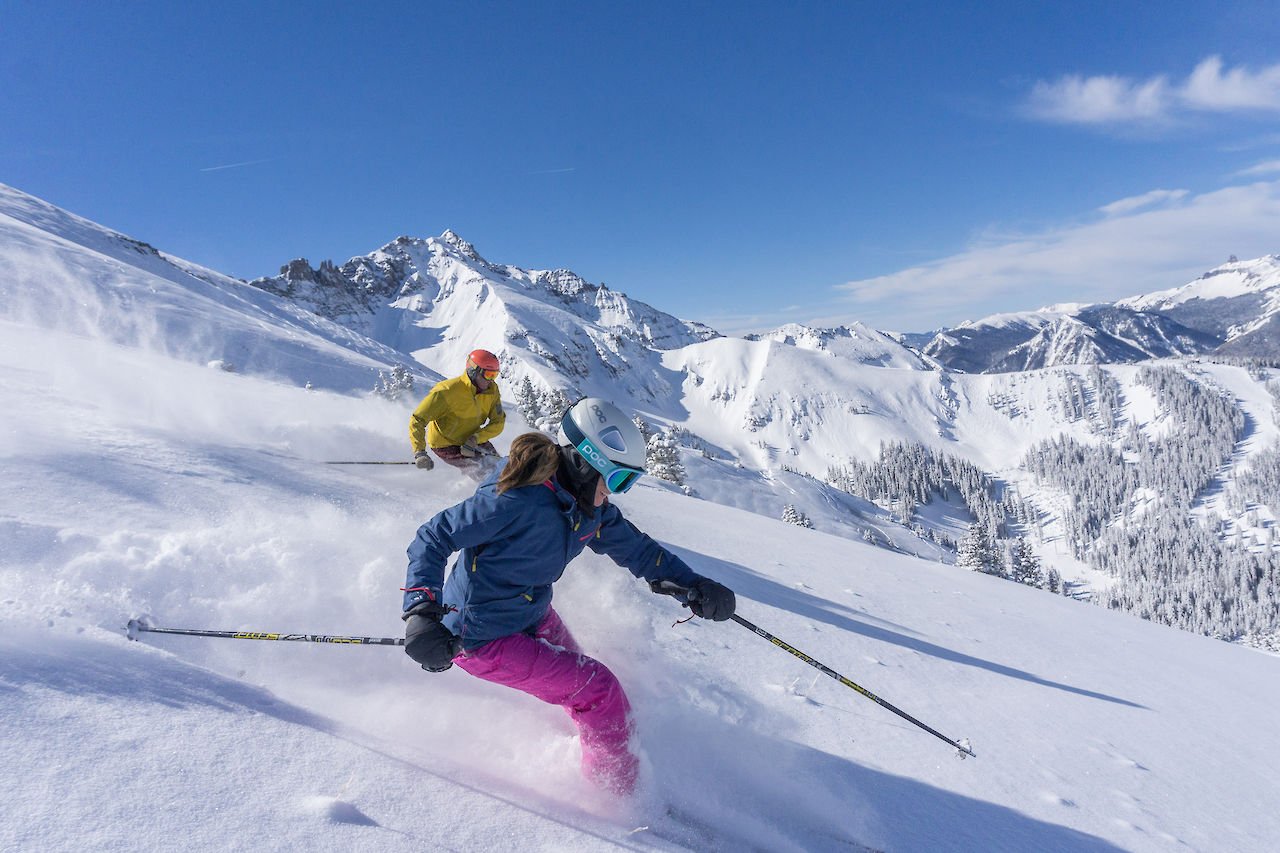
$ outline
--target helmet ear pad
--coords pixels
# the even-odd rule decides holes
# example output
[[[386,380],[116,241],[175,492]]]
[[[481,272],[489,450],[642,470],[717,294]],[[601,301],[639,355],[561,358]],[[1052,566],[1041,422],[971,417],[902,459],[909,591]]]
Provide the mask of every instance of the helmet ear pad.
[[[600,474],[577,450],[569,446],[559,445],[560,459],[557,477],[562,486],[574,496],[580,506],[588,508],[593,507]]]

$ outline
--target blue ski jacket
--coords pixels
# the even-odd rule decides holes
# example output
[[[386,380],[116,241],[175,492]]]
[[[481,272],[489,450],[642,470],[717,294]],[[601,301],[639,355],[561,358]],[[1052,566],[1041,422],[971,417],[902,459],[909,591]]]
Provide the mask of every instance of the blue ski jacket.
[[[561,577],[568,563],[587,546],[648,581],[668,579],[688,587],[703,577],[625,519],[617,507],[608,502],[592,510],[585,510],[554,480],[495,493],[500,469],[488,477],[473,496],[441,512],[421,526],[407,552],[409,560],[403,607],[406,611],[429,597],[454,609],[442,620],[446,627],[461,638],[464,649],[472,650],[496,639],[535,628],[552,604],[552,584]],[[445,581],[445,567],[450,556],[461,552]]]

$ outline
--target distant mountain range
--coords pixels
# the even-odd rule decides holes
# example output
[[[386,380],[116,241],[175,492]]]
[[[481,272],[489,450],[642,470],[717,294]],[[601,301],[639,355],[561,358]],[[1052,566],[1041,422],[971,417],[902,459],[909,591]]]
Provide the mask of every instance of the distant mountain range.
[[[1005,373],[1065,365],[1131,363],[1149,359],[1209,353],[1242,357],[1280,357],[1280,256],[1272,255],[1244,262],[1234,260],[1179,288],[1116,301],[995,315],[932,333],[892,336],[858,323],[827,330],[796,324],[745,337],[826,352],[872,365],[920,369],[944,368],[971,373]],[[301,303],[313,311],[401,351],[413,353],[436,343],[416,319],[406,324],[402,310],[443,318],[455,314],[458,286],[483,280],[566,310],[576,322],[560,325],[554,340],[528,340],[523,346],[571,375],[585,376],[591,369],[579,356],[594,352],[618,370],[628,361],[627,344],[653,351],[669,350],[721,336],[702,324],[681,320],[622,294],[587,282],[568,270],[536,271],[487,262],[470,243],[448,230],[437,239],[400,238],[370,254],[352,259],[339,266],[324,261],[317,270],[300,258],[281,267],[280,275],[253,280],[254,286]],[[514,310],[510,326],[517,329],[519,310]]]
[[[1271,255],[1248,262],[1233,261],[1206,273],[1198,280],[1171,290],[1106,303],[992,316],[938,332],[922,346],[924,353],[951,369],[979,373],[999,373],[1073,364],[1129,363],[1154,358],[1210,353],[1228,356],[1273,358],[1280,355],[1280,256]]]

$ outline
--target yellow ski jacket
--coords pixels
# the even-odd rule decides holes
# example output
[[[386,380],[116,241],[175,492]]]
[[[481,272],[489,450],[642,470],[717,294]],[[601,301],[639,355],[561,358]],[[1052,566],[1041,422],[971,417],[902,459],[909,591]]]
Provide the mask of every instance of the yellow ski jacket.
[[[410,439],[415,452],[431,447],[460,446],[473,435],[477,436],[477,443],[482,443],[502,433],[506,419],[496,381],[484,392],[478,392],[466,374],[437,383],[412,414],[410,422]]]

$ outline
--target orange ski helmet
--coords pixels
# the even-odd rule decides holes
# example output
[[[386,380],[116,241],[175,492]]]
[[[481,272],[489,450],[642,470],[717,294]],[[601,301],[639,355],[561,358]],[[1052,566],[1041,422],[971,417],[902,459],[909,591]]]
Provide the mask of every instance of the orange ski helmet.
[[[470,353],[467,360],[466,374],[474,382],[482,376],[489,381],[495,380],[499,372],[499,363],[497,357],[487,350],[477,349]]]

